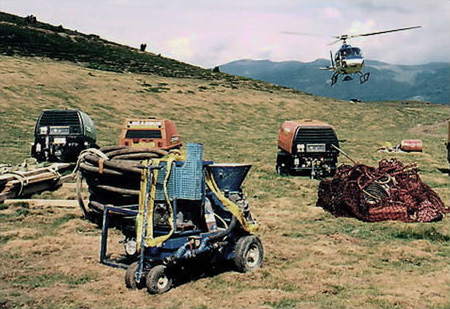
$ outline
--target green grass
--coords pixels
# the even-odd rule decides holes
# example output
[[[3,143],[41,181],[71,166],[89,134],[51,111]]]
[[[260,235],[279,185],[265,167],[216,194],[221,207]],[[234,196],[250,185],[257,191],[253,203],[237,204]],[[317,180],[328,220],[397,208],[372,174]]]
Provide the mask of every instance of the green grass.
[[[25,203],[17,203],[14,212],[2,213],[0,213],[0,218],[13,221],[19,221],[24,220],[27,215],[29,215],[30,211],[28,203],[24,202]],[[10,207],[6,207],[3,209],[7,209]]]
[[[301,232],[292,231],[282,234],[287,237],[304,238],[313,238],[319,235],[329,235],[341,233],[354,237],[370,241],[369,245],[376,242],[397,240],[402,241],[425,240],[435,243],[442,243],[444,246],[450,240],[449,231],[445,226],[445,222],[431,223],[413,223],[415,224],[396,222],[391,222],[365,223],[355,219],[345,218],[340,218],[332,219],[331,215],[325,214],[311,220],[313,221],[303,220],[293,222],[293,225],[302,226]],[[330,225],[330,219],[335,222]]]
[[[63,279],[67,279],[65,275],[60,274],[56,274],[52,273],[54,274],[46,274],[42,275],[32,276],[31,277],[27,275],[19,277],[16,278],[15,283],[16,285],[20,285],[29,287],[33,288],[48,287],[52,285],[62,281]]]
[[[58,217],[50,222],[50,224],[48,224],[50,230],[51,229],[56,229],[60,227],[62,225],[68,222],[73,219],[79,218],[79,216],[74,214],[65,214],[64,216]]]
[[[14,238],[14,236],[10,235],[0,235],[0,244],[4,244],[8,242],[9,240]]]
[[[59,228],[64,224],[71,220],[80,218],[80,216],[72,213],[54,217],[52,210],[48,210],[45,212],[39,212],[37,213],[29,208],[28,203],[19,203],[19,205],[16,204],[13,212],[5,213],[0,213],[0,218],[3,224],[3,227],[13,227],[19,225],[23,228],[37,229],[37,232],[30,236],[27,236],[23,239],[37,239],[45,236],[49,236],[57,234]],[[1,242],[5,243],[10,240],[18,237],[14,236],[9,235],[5,236],[1,235]]]
[[[395,238],[402,239],[420,239],[427,240],[433,242],[448,242],[450,239],[450,237],[447,230],[447,235],[442,234],[442,232],[437,230],[435,226],[429,226],[425,227],[421,227],[417,229],[411,228],[409,227],[404,230],[398,231],[396,230],[390,234]]]

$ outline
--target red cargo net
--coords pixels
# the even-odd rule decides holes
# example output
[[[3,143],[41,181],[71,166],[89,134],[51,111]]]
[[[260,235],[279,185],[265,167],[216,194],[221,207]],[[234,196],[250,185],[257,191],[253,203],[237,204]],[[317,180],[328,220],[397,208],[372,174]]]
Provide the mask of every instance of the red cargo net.
[[[339,167],[332,180],[322,180],[319,186],[317,206],[321,207],[336,216],[355,217],[363,221],[372,222],[390,220],[397,220],[407,222],[428,222],[441,220],[450,209],[445,209],[441,199],[429,186],[422,182],[418,174],[418,168],[414,165],[405,165],[395,159],[384,159],[379,162],[378,168],[357,164],[353,166],[344,165]]]

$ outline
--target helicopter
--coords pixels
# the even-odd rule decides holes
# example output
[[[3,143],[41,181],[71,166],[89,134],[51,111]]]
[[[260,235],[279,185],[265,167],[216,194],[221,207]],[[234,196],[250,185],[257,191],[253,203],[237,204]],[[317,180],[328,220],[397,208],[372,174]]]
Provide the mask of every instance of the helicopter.
[[[421,26],[412,26],[414,27],[409,27],[361,34],[350,35],[346,34],[332,37],[337,40],[329,44],[330,45],[342,41],[342,45],[339,50],[335,53],[334,58],[331,50],[330,55],[331,65],[323,68],[318,68],[321,70],[329,70],[333,72],[331,79],[331,86],[337,83],[339,75],[344,75],[343,81],[348,81],[353,80],[352,75],[355,74],[359,75],[360,85],[368,81],[370,76],[370,72],[363,73],[362,70],[364,66],[364,58],[361,49],[347,44],[347,40],[359,37],[377,35],[387,33],[421,28]],[[293,32],[284,32],[285,34],[304,35],[309,35],[309,34]]]

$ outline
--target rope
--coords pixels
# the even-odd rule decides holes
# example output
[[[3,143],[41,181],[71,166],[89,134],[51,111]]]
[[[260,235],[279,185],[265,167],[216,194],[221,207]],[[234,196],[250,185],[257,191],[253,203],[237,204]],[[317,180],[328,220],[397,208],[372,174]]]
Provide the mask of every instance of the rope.
[[[79,156],[78,157],[75,168],[73,169],[72,174],[73,176],[79,170],[80,166],[80,163],[85,160],[83,159],[88,155],[89,155],[93,154],[99,156],[99,157],[104,159],[107,160],[109,159],[108,156],[98,149],[94,148],[88,148],[88,149],[81,151]]]
[[[378,168],[357,164],[353,166],[340,166],[332,180],[322,180],[319,186],[317,206],[321,207],[337,216],[354,217],[369,222],[391,220],[397,220],[407,222],[427,222],[441,220],[449,210],[444,208],[444,204],[440,198],[429,186],[422,182],[418,174],[418,169],[416,165],[404,165],[396,159],[384,160],[379,161]]]
[[[88,218],[89,216],[88,212],[86,208],[83,200],[81,195],[82,183],[82,176],[80,171],[77,172],[76,183],[76,196],[78,203],[79,206],[83,214],[84,218]]]
[[[15,172],[9,172],[2,175],[3,176],[12,177],[18,180],[20,184],[20,188],[18,193],[17,196],[20,196],[22,192],[24,187],[27,185],[28,185],[28,179],[22,175]]]
[[[223,218],[218,215],[219,214],[214,213],[214,216],[224,225],[224,229],[227,229],[228,227],[228,225]]]
[[[59,172],[56,163],[49,166],[43,166],[43,164],[38,164],[36,159],[32,158],[27,158],[20,164],[14,167],[10,166],[6,171],[1,173],[2,178],[7,177],[11,177],[19,181],[20,185],[19,191],[16,195],[17,197],[21,195],[24,189],[30,182],[30,178],[37,175],[30,176],[28,177],[20,173],[22,172],[27,173],[25,172],[43,171],[47,171],[52,174],[56,177],[60,178],[62,176]]]

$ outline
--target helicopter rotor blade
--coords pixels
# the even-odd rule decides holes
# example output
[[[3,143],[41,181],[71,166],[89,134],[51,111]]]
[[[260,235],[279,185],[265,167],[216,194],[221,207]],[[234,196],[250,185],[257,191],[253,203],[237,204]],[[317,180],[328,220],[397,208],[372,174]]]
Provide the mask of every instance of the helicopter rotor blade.
[[[327,44],[328,45],[333,45],[339,42],[345,40],[343,38],[339,37],[334,37],[337,38],[336,40],[332,42]]]
[[[346,37],[347,39],[352,38],[366,36],[376,35],[393,32],[408,30],[419,28],[421,28],[421,26],[415,26],[411,27],[401,28],[389,30],[376,32],[361,34],[350,35],[346,35]]]
[[[303,36],[318,37],[335,38],[336,40],[331,43],[327,44],[328,45],[332,45],[342,40],[343,40],[343,36],[333,36],[316,34],[308,33],[297,32],[287,31],[283,31],[282,34],[294,35]],[[346,37],[347,37],[347,35],[343,35]]]
[[[401,31],[410,30],[414,29],[421,28],[421,26],[411,26],[413,27],[408,27],[375,32],[360,34],[356,34],[350,35],[346,34],[337,36],[331,36],[331,37],[335,39],[336,40],[326,45],[332,45],[342,41],[345,43],[346,40],[358,37],[377,35],[382,34]],[[327,37],[329,38],[330,36],[323,35],[318,34],[306,33],[298,32],[285,31],[281,32],[284,34],[295,35],[307,36],[320,37]]]

